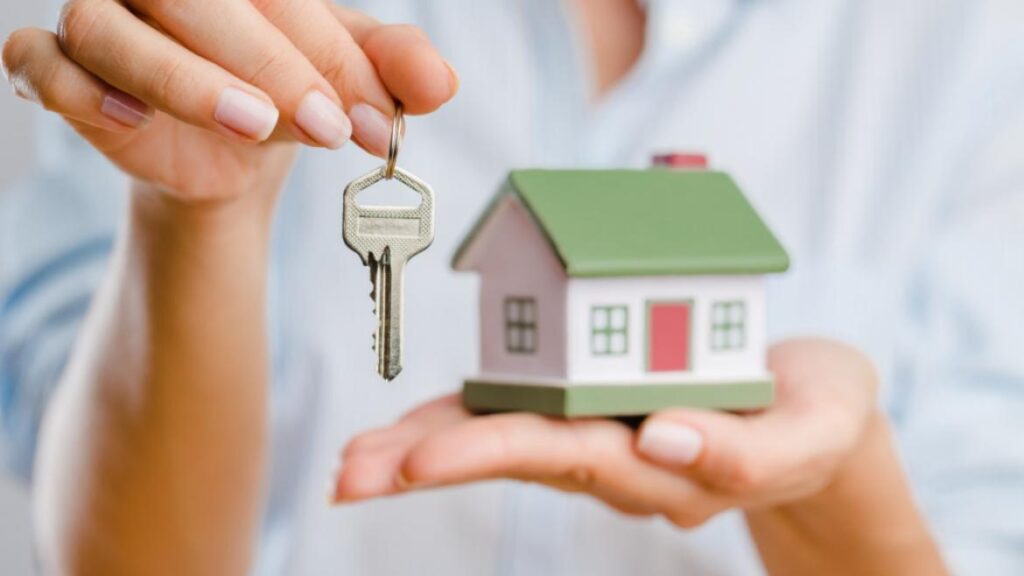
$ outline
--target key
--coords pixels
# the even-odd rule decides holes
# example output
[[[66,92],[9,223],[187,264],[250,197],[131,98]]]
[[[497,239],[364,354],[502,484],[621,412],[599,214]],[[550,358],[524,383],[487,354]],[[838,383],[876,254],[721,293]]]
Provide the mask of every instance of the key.
[[[390,382],[401,370],[403,286],[405,266],[409,259],[429,247],[434,237],[434,211],[433,192],[427,184],[400,168],[392,166],[394,178],[420,195],[421,203],[416,207],[362,206],[356,200],[360,192],[387,178],[388,165],[368,173],[350,183],[345,189],[343,207],[343,233],[345,244],[359,255],[364,265],[368,266],[373,287],[371,293],[377,318],[377,329],[373,339],[378,358],[377,370],[381,377]]]

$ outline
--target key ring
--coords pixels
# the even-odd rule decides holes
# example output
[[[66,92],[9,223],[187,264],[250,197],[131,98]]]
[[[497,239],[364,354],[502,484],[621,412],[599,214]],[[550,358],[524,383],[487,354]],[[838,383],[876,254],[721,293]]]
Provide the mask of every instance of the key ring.
[[[401,147],[403,134],[405,130],[405,124],[403,106],[401,102],[396,101],[396,107],[392,125],[387,158],[384,170],[384,177],[389,180],[393,178],[395,169],[397,164],[397,158]]]

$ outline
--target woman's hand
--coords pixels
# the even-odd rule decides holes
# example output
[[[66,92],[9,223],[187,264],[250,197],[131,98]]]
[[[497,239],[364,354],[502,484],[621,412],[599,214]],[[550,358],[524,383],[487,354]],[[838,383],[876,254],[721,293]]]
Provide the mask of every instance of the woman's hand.
[[[290,166],[295,149],[287,141],[337,149],[351,137],[369,153],[385,155],[396,98],[412,115],[433,111],[453,96],[458,80],[421,31],[409,26],[386,26],[360,14],[331,6],[323,0],[72,0],[64,6],[57,33],[33,29],[15,31],[3,47],[3,67],[17,93],[64,117],[78,132],[128,174],[181,200],[204,203],[261,192],[272,200]]]
[[[341,470],[335,481],[334,501],[349,502],[412,490],[500,478],[539,482],[564,491],[588,493],[627,515],[662,515],[679,527],[696,527],[725,509],[745,509],[769,567],[788,574],[830,568],[802,560],[799,538],[782,537],[783,530],[763,530],[765,526],[815,520],[841,534],[845,529],[868,529],[873,539],[893,526],[913,525],[926,551],[934,552],[922,523],[918,522],[889,443],[884,419],[875,408],[877,377],[871,364],[852,347],[821,340],[796,340],[772,347],[767,362],[778,382],[775,405],[760,413],[738,414],[686,409],[667,410],[649,417],[637,433],[623,423],[604,419],[562,420],[521,413],[471,416],[453,395],[417,409],[393,426],[356,437],[343,452]],[[874,500],[886,508],[879,516],[888,526],[863,526],[877,519],[863,503]],[[856,538],[835,538],[846,552],[857,553]],[[850,568],[857,563],[838,553],[824,556]],[[912,518],[905,524],[898,519],[903,503]],[[840,515],[825,522],[817,510]],[[812,550],[821,543],[805,539],[802,543]],[[844,503],[823,501],[834,495]],[[860,494],[848,494],[851,483]],[[878,549],[874,560],[886,558]],[[786,552],[777,555],[777,542]]]
[[[679,526],[694,527],[722,510],[735,507],[761,507],[795,500],[821,490],[862,439],[874,410],[876,378],[870,364],[852,348],[821,341],[794,341],[774,347],[769,354],[769,366],[778,379],[777,401],[768,411],[752,414],[734,414],[700,410],[672,409],[650,416],[637,433],[621,422],[603,419],[563,420],[518,413],[472,417],[453,395],[413,411],[392,428],[369,432],[353,440],[345,450],[336,496],[342,502],[414,489],[505,477],[544,483],[568,491],[589,493],[624,513],[642,515],[661,514]]]

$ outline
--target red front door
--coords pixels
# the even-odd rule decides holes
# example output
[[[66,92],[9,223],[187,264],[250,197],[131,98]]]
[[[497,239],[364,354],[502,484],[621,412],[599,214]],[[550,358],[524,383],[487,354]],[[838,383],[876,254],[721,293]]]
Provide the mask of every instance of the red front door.
[[[672,303],[651,303],[648,309],[648,370],[652,372],[685,371],[690,369],[691,303]]]

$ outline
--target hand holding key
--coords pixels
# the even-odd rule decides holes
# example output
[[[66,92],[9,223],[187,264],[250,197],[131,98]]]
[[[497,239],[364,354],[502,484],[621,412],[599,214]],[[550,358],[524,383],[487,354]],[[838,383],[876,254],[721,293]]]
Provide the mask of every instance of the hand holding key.
[[[394,99],[402,100],[411,114],[430,113],[453,96],[458,79],[421,31],[406,25],[383,25],[364,15],[320,0],[176,0],[70,0],[65,4],[56,33],[32,28],[15,31],[3,47],[3,67],[19,95],[63,116],[71,126],[126,173],[172,197],[197,206],[249,194],[273,199],[291,165],[294,145],[257,145],[266,142],[297,142],[335,149],[350,138],[375,156],[386,154]]]
[[[374,301],[378,324],[374,339],[374,348],[378,356],[377,372],[386,380],[392,380],[401,370],[401,343],[404,269],[407,261],[430,246],[434,237],[434,213],[433,192],[427,184],[396,166],[397,158],[404,129],[403,107],[398,103],[392,127],[387,161],[385,165],[358,178],[347,186],[344,193],[343,229],[345,243],[359,255],[364,265],[368,266],[373,287],[371,297]],[[360,192],[383,180],[393,178],[420,194],[420,205],[413,207],[375,206],[361,206],[356,200]]]

